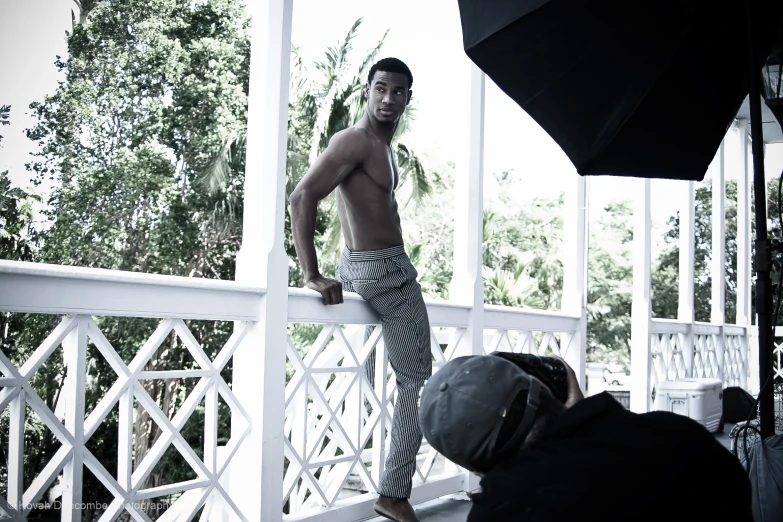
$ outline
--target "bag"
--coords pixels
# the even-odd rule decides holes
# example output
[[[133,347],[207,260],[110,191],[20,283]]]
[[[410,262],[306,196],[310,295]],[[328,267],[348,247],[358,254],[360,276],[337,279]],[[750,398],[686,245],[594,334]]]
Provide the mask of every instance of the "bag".
[[[746,470],[750,467],[749,475],[752,493],[752,509],[754,522],[779,522],[783,513],[783,435],[768,436],[763,442],[758,442],[752,447],[748,458],[749,462],[742,462]]]
[[[753,409],[756,400],[745,390],[739,387],[729,387],[723,390],[723,422],[734,423],[747,421]],[[757,418],[757,411],[753,411],[751,420]]]

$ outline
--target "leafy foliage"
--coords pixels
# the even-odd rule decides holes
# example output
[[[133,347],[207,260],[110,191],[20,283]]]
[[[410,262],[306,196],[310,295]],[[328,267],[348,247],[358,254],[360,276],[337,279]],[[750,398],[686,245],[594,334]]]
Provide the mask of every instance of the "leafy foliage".
[[[561,304],[563,281],[563,268],[561,255],[563,224],[563,196],[553,200],[534,199],[530,205],[520,206],[514,192],[518,189],[518,179],[513,171],[499,173],[494,177],[499,186],[497,201],[486,204],[483,223],[483,257],[486,303],[513,306],[524,306],[541,309],[559,309]]]
[[[55,183],[44,214],[48,222],[39,239],[40,247],[33,256],[35,261],[123,270],[228,279],[233,277],[235,256],[241,236],[242,169],[233,169],[219,191],[209,191],[197,182],[199,174],[222,144],[222,137],[243,128],[246,117],[249,52],[249,21],[241,4],[232,0],[154,0],[142,3],[119,0],[81,1],[81,19],[68,36],[68,59],[55,62],[65,78],[53,95],[31,106],[38,123],[26,135],[40,146],[35,160],[28,165],[38,185],[47,178]],[[156,327],[155,321],[118,318],[99,318],[99,326],[125,362],[129,362]],[[3,345],[15,359],[23,361],[56,324],[58,317],[14,317]],[[183,379],[144,382],[148,391],[170,418],[195,384]],[[117,459],[115,409],[90,441],[94,454],[111,471]],[[170,336],[144,369],[149,370],[189,368],[192,359],[176,337]],[[134,466],[138,465],[162,432],[141,407],[136,408]],[[89,382],[87,409],[93,407],[117,378],[99,354],[91,352],[93,378]],[[191,331],[207,352],[219,349],[231,333],[232,324],[209,322],[192,323]],[[141,487],[190,478],[188,469],[166,455]],[[53,409],[62,386],[62,368],[54,367],[33,385]],[[108,501],[107,493],[89,473],[85,477],[84,501],[98,503]],[[55,449],[50,438],[29,441],[41,450],[34,457],[45,463]],[[182,433],[196,448],[204,430],[190,423]],[[35,462],[31,462],[25,473],[36,473]],[[12,257],[4,244],[2,258]],[[228,417],[224,414],[219,422],[227,425]]]
[[[632,251],[633,231],[631,227],[633,211],[628,201],[609,204],[604,210],[599,219],[590,224],[588,263],[588,306],[587,346],[588,360],[611,363],[630,364],[631,309],[633,280]]]

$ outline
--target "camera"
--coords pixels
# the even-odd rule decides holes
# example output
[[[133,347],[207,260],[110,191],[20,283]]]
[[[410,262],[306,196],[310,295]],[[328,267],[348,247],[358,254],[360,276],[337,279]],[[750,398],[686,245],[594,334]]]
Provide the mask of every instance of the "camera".
[[[528,374],[538,379],[550,389],[555,398],[564,404],[568,397],[568,373],[565,364],[560,359],[532,354],[501,352],[496,351],[491,353],[491,355],[500,357],[512,362]]]

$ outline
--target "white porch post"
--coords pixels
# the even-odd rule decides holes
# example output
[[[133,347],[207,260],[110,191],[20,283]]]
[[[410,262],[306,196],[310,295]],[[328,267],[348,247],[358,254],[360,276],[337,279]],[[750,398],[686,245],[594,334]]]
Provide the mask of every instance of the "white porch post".
[[[679,282],[678,305],[678,321],[688,323],[688,333],[680,336],[681,345],[685,367],[686,377],[693,377],[694,341],[693,324],[695,320],[694,291],[695,211],[695,189],[693,181],[689,181],[683,191],[680,210],[679,228]]]
[[[244,191],[243,240],[237,259],[236,281],[249,285],[265,287],[259,321],[253,325],[234,355],[233,366],[233,391],[250,416],[251,431],[232,460],[230,475],[230,495],[250,522],[282,520],[282,499],[284,432],[284,402],[288,282],[288,261],[284,246],[284,228],[288,102],[292,13],[292,0],[251,1],[252,24],[247,149]],[[232,419],[232,431],[243,428],[242,423]]]
[[[84,447],[85,396],[86,376],[87,342],[87,318],[78,315],[76,326],[67,336],[63,342],[63,354],[67,371],[64,389],[65,397],[65,425],[75,441],[71,457],[63,469],[63,476],[65,487],[62,493],[62,522],[80,522],[82,518],[82,503]],[[33,447],[29,451],[36,451]]]
[[[758,389],[758,385],[752,384],[757,381],[758,371],[753,371],[751,363],[751,336],[752,332],[751,299],[751,237],[752,233],[751,222],[751,186],[750,171],[748,167],[748,120],[738,120],[736,127],[736,134],[738,153],[738,163],[735,167],[737,174],[737,286],[736,324],[747,327],[743,343],[745,370],[742,375],[742,386],[746,389]]]
[[[750,173],[748,166],[748,120],[739,120],[736,127],[736,132],[738,153],[738,164],[734,167],[737,171],[737,271],[737,324],[746,326],[751,324],[751,187]]]
[[[470,62],[469,127],[464,167],[459,169],[455,183],[454,218],[454,244],[453,275],[449,291],[449,300],[470,305],[471,309],[467,329],[455,355],[484,354],[483,338],[484,289],[482,272],[483,264],[483,196],[485,75],[478,67]],[[464,490],[471,491],[478,489],[478,477],[466,471]]]
[[[470,63],[470,107],[467,155],[465,159],[465,168],[459,169],[455,185],[454,218],[454,244],[453,275],[449,290],[449,300],[472,306],[467,332],[463,337],[459,350],[461,354],[483,354],[483,324],[484,290],[482,273],[483,263],[483,168],[485,89],[485,75],[478,67]]]
[[[721,325],[721,333],[715,337],[719,371],[718,378],[723,380],[726,372],[725,363],[725,335],[723,327],[725,323],[725,169],[724,162],[725,146],[723,141],[719,149],[717,158],[718,162],[718,168],[712,183],[712,265],[711,270],[712,278],[711,301],[711,323]]]
[[[566,351],[561,355],[573,369],[577,376],[583,391],[586,391],[586,370],[587,282],[587,265],[588,227],[586,215],[587,201],[587,179],[583,176],[577,176],[568,182],[565,196],[564,247],[564,283],[562,303],[562,310],[567,313],[579,316],[577,331],[571,335],[564,335],[561,349]]]
[[[635,412],[646,412],[650,410],[651,356],[651,247],[650,179],[640,180],[634,208],[634,250],[631,354],[631,380],[630,409]]]

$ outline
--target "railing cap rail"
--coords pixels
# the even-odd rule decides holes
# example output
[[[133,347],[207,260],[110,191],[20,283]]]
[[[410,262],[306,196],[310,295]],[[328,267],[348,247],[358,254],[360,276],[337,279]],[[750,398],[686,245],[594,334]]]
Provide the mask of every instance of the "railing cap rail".
[[[147,273],[83,267],[16,261],[0,260],[0,274],[77,279],[124,283],[131,283],[147,285],[170,286],[219,290],[226,290],[261,294],[265,293],[265,289],[261,287],[253,287],[242,285],[232,281]]]

